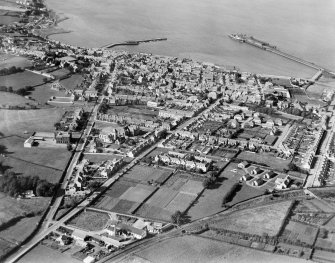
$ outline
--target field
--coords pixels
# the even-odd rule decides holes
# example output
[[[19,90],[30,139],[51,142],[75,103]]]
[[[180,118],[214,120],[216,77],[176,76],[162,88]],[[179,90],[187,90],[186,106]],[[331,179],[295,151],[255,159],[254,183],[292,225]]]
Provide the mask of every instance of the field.
[[[11,93],[5,92],[0,92],[0,108],[2,108],[6,105],[13,106],[23,106],[28,104],[32,105],[36,105],[38,104],[34,101],[27,99],[22,96]]]
[[[78,85],[83,81],[83,77],[82,76],[78,74],[73,74],[75,75],[72,75],[68,78],[64,79],[60,81],[61,85],[68,89],[76,89],[77,85]]]
[[[313,253],[312,260],[314,260],[316,262],[325,262],[330,263],[335,262],[334,257],[335,259],[335,253],[330,252],[317,249],[315,249]]]
[[[315,227],[301,223],[297,222],[289,221],[290,222],[286,225],[282,235],[282,237],[286,238],[289,240],[295,241],[299,240],[301,242],[311,245],[313,244],[318,232],[318,231],[317,227]]]
[[[152,120],[156,117],[158,116],[158,111],[156,111],[149,109],[145,106],[137,105],[133,105],[131,106],[114,106],[109,109],[108,113],[118,114],[126,116],[130,116],[134,118],[135,117],[139,119],[148,120]]]
[[[6,250],[14,246],[18,242],[22,241],[28,236],[29,236],[34,229],[40,217],[40,216],[25,218],[25,215],[32,213],[39,213],[43,212],[46,208],[50,199],[51,198],[46,198],[24,199],[19,200],[12,198],[0,193],[0,257],[7,252]]]
[[[21,88],[23,88],[27,86],[32,86],[32,87],[43,84],[43,76],[27,71],[26,71],[18,73],[4,76],[0,76],[0,83],[5,86],[9,86],[13,87],[14,92],[15,91]]]
[[[171,239],[157,243],[136,253],[135,256],[129,254],[129,258],[122,261],[123,262],[145,262],[144,259],[154,263],[166,263],[175,262],[184,263],[193,262],[197,263],[204,262],[219,262],[242,263],[272,263],[287,262],[294,263],[307,262],[307,261],[295,258],[262,252],[261,251],[242,247],[222,242],[212,240],[205,238],[193,236],[185,236]]]
[[[71,256],[64,253],[60,253],[60,252],[48,247],[41,245],[37,245],[39,246],[34,247],[30,252],[21,258],[18,262],[23,263],[43,263],[47,262],[54,263],[54,262],[61,263],[78,263],[79,261]]]
[[[13,243],[20,242],[24,241],[32,232],[38,223],[41,218],[40,216],[34,216],[36,217],[24,218],[22,219],[17,223],[13,226],[1,231],[0,232],[0,237],[3,239]]]
[[[291,206],[291,201],[286,201],[288,202],[283,202],[250,209],[241,210],[241,211],[234,212],[219,219],[210,224],[210,226],[221,229],[229,229],[229,230],[253,234],[260,235],[266,233],[271,236],[275,236],[279,232],[282,222],[285,218],[288,211]]]
[[[8,68],[13,66],[18,67],[24,68],[30,66],[32,63],[28,59],[24,57],[20,57],[7,54],[1,54],[0,57],[0,69],[4,68]],[[0,16],[0,24],[2,24],[1,21],[8,19],[17,19],[14,17],[4,16]]]
[[[46,207],[49,201],[49,198],[42,198],[24,199],[16,200],[18,199],[11,198],[1,193],[0,194],[0,225],[7,222],[12,219],[15,218],[19,217],[31,212],[33,213],[37,213],[43,211]]]
[[[34,88],[34,89],[29,96],[31,96],[33,99],[41,104],[45,104],[52,96],[61,97],[66,97],[70,96],[66,94],[65,91],[60,91],[52,90],[50,86],[50,84],[44,84]],[[61,104],[62,106],[64,105],[62,104]]]
[[[238,156],[238,158],[244,160],[253,162],[261,164],[265,164],[271,168],[279,171],[283,171],[284,169],[288,169],[288,164],[290,163],[290,159],[286,160],[278,158],[275,157],[268,153],[255,153],[245,152],[241,152]]]
[[[69,158],[71,153],[65,149],[61,149],[55,148],[51,149],[43,148],[24,148],[23,144],[26,139],[18,136],[11,136],[0,139],[0,144],[4,149],[2,152],[6,154],[8,158],[12,158],[25,161],[29,163],[40,165],[47,168],[52,168],[58,170],[63,170]]]
[[[155,182],[159,184],[164,182],[171,174],[172,172],[169,170],[162,168],[155,168],[148,166],[137,165],[129,171],[123,177],[128,178],[132,180],[132,181],[136,181],[146,183],[149,181],[151,181]]]
[[[86,210],[82,212],[77,216],[71,219],[67,224],[72,225],[79,228],[90,231],[98,231],[103,230],[106,226],[110,219],[109,215],[106,213],[98,212],[91,210]]]
[[[165,182],[163,186],[150,197],[150,199],[136,211],[136,214],[140,216],[165,221],[170,221],[172,214],[177,211],[186,211],[190,206],[197,196],[203,189],[202,182],[182,177],[177,175],[173,175]]]
[[[18,134],[22,136],[25,131],[29,134],[35,131],[54,131],[54,123],[58,121],[64,113],[64,109],[41,109],[39,110],[0,110],[0,136]]]
[[[334,248],[335,244],[335,233],[333,233],[331,232],[335,230],[333,229],[327,229],[328,231],[327,237],[325,238],[323,238],[319,236],[317,239],[315,246],[321,248],[325,248],[329,249]]]
[[[111,188],[104,194],[104,196],[99,199],[95,205],[95,207],[101,209],[121,213],[133,213],[137,209],[139,205],[147,199],[147,197],[151,195],[157,188],[152,186],[121,180],[113,184]]]

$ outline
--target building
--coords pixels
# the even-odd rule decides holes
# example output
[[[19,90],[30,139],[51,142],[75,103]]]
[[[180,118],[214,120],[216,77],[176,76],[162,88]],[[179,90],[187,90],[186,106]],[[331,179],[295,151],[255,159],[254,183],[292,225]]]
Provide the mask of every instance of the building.
[[[72,135],[70,132],[57,132],[56,131],[55,136],[56,143],[61,144],[69,144],[71,143],[71,139]]]

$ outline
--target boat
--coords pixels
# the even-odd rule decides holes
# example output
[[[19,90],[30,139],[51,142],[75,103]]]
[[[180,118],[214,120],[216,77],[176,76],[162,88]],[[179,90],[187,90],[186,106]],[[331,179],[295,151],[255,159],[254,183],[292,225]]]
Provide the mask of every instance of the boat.
[[[229,34],[228,36],[233,39],[241,42],[245,42],[245,37],[243,35],[239,34]]]

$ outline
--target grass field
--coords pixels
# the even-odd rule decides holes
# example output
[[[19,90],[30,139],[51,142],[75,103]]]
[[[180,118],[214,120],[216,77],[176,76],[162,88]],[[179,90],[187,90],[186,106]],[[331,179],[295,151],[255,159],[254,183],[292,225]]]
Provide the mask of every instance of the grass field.
[[[161,242],[155,244],[150,247],[142,249],[141,251],[134,253],[138,257],[133,261],[122,261],[125,262],[139,262],[143,259],[147,260],[153,263],[168,263],[172,262],[185,263],[193,262],[194,263],[208,262],[215,263],[213,262],[246,263],[275,263],[286,262],[295,263],[308,262],[297,258],[293,258],[270,253],[266,253],[258,250],[250,249],[226,243],[195,236],[184,236],[171,239]]]
[[[64,113],[64,109],[41,109],[39,110],[0,110],[0,135],[6,136],[16,134],[22,136],[25,131],[26,131],[30,134],[35,131],[45,131],[49,132],[54,130],[54,123],[58,121]]]
[[[82,82],[84,78],[80,75],[79,74],[75,74],[67,78],[60,81],[61,85],[68,89],[76,89],[77,85],[78,85]]]
[[[245,152],[241,152],[238,156],[238,158],[243,160],[250,161],[258,163],[263,163],[267,165],[271,168],[276,170],[283,171],[284,169],[288,169],[288,164],[289,164],[291,160],[289,159],[285,160],[283,159],[277,158],[268,153],[255,153]]]
[[[106,226],[110,219],[110,218],[107,213],[98,212],[91,210],[82,211],[79,215],[72,219],[68,222],[69,225],[73,225],[79,228],[84,229],[90,231],[98,231],[103,230]]]
[[[22,96],[11,93],[5,92],[0,92],[0,108],[4,107],[5,105],[14,106],[23,106],[28,104],[32,105],[36,105],[38,104],[34,101],[27,99]]]
[[[266,232],[268,235],[273,236],[277,234],[280,229],[282,222],[285,218],[288,211],[291,206],[291,201],[286,201],[288,202],[283,202],[250,209],[241,210],[222,217],[211,224],[214,228],[228,229],[234,231],[243,232],[253,234],[261,235]]]
[[[25,72],[22,72],[5,76],[0,76],[0,83],[5,86],[9,86],[13,87],[14,92],[15,91],[21,88],[23,88],[27,86],[34,86],[43,84],[43,76],[27,71],[23,71]]]

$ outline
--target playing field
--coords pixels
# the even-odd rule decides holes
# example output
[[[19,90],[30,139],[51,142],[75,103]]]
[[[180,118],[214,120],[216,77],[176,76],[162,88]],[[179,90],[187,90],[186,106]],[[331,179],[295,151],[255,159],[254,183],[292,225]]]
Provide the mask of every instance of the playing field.
[[[7,136],[10,135],[17,134],[22,136],[25,131],[30,134],[35,131],[44,131],[49,132],[54,130],[54,123],[60,120],[61,116],[65,113],[63,109],[42,109],[38,110],[0,110],[0,133]]]
[[[250,209],[247,209],[232,213],[228,215],[224,215],[219,219],[215,220],[215,221],[209,225],[220,229],[228,229],[234,231],[247,233],[261,235],[265,233],[271,236],[275,236],[278,232],[287,213],[291,206],[291,201],[286,201],[288,202],[283,202]]]

